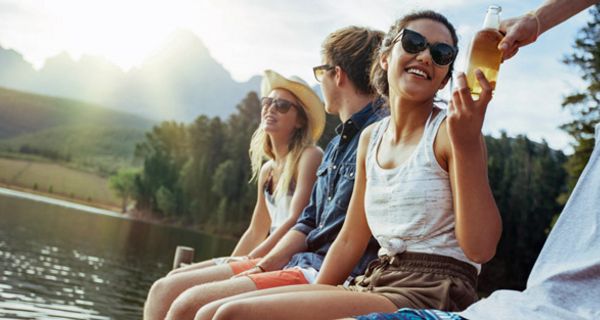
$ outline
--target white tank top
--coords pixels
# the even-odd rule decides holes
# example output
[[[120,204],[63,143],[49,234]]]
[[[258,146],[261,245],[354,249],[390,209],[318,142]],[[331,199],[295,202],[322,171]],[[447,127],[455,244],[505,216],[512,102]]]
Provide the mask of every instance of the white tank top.
[[[420,141],[410,157],[400,166],[390,169],[382,169],[375,158],[384,133],[390,122],[389,116],[381,120],[375,127],[369,143],[366,159],[366,175],[365,208],[367,220],[373,235],[381,246],[380,255],[394,255],[406,251],[427,253],[448,256],[471,264],[480,270],[480,265],[469,260],[460,247],[455,235],[455,219],[449,175],[438,163],[434,155],[433,144],[439,128],[446,115],[446,110],[440,110],[434,117],[430,114]]]
[[[264,196],[267,207],[271,220],[270,232],[271,234],[279,227],[284,223],[289,216],[290,212],[289,211],[291,202],[293,195],[293,191],[295,188],[295,183],[294,181],[290,187],[290,191],[286,194],[282,196],[280,192],[276,198],[275,193],[273,189],[273,194],[269,194],[269,190],[273,188],[272,171],[270,171],[267,181],[263,187]]]
[[[265,189],[264,193],[268,211],[271,218],[271,222],[270,233],[273,233],[275,229],[282,225],[289,216],[289,212],[290,204],[292,199],[292,195],[281,195],[276,198],[270,194]]]

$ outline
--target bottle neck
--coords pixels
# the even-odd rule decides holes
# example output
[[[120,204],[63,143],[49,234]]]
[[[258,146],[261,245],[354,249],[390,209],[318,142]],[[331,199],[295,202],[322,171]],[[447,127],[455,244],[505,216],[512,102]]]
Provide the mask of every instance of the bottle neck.
[[[499,10],[495,9],[488,9],[487,13],[484,20],[483,29],[493,29],[498,30],[500,26],[500,23]]]

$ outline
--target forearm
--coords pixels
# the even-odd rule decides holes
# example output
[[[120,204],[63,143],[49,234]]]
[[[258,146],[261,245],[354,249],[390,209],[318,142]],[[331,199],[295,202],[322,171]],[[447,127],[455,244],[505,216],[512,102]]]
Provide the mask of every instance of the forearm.
[[[358,263],[368,244],[368,240],[364,243],[358,243],[340,235],[332,245],[327,254],[322,267],[317,278],[316,283],[321,284],[338,285],[343,283],[351,273],[355,265]]]
[[[464,145],[454,149],[454,160],[451,168],[454,172],[455,186],[453,191],[456,220],[456,232],[459,243],[464,252],[471,260],[481,263],[485,262],[493,257],[501,234],[501,219],[488,180],[487,175],[485,147],[482,140],[480,144]]]
[[[596,0],[549,0],[533,12],[538,17],[540,25],[540,34],[548,30],[588,7],[600,1]]]
[[[264,241],[248,254],[249,257],[253,258],[266,256],[296,223],[296,219],[289,219],[279,227],[270,235]]]
[[[264,235],[260,235],[256,232],[251,229],[247,229],[241,237],[231,255],[232,256],[246,256],[264,240]]]
[[[282,269],[290,260],[294,254],[305,251],[307,249],[306,242],[306,236],[304,233],[294,230],[289,230],[286,234],[273,248],[259,263],[265,270],[269,271]]]

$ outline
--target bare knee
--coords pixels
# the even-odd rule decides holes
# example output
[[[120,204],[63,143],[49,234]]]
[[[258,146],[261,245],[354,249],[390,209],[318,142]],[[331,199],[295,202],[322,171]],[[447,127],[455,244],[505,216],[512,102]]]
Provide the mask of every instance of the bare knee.
[[[199,309],[213,301],[210,294],[205,294],[207,289],[205,284],[200,286],[197,286],[187,290],[178,296],[172,304],[167,314],[167,319],[192,319]]]
[[[179,292],[173,292],[175,288],[173,282],[169,279],[164,277],[154,282],[149,291],[147,299],[146,304],[161,304],[170,303],[176,296]]]
[[[248,304],[242,300],[240,301],[235,301],[229,302],[224,304],[219,307],[214,315],[213,320],[222,320],[241,319],[249,316],[250,309]]]
[[[178,319],[189,319],[193,317],[196,311],[200,306],[198,306],[196,301],[193,296],[188,290],[184,292],[175,299],[171,305],[168,311],[165,319],[173,320]]]
[[[194,320],[211,320],[220,306],[222,305],[220,301],[217,301],[210,303],[201,307],[197,312],[195,316]]]
[[[174,297],[171,297],[170,290],[170,282],[165,278],[161,278],[153,283],[149,291],[144,307],[144,319],[159,319],[163,318],[170,303]]]

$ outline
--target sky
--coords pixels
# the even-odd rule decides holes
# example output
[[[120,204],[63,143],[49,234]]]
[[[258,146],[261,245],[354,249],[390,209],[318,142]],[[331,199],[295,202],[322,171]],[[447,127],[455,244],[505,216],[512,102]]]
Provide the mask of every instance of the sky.
[[[446,15],[459,32],[459,54],[456,70],[464,70],[464,57],[473,34],[480,28],[488,5],[497,4],[501,6],[503,19],[520,15],[539,6],[542,1],[517,0],[498,0],[494,2],[479,0],[349,0],[345,1],[329,0],[284,1],[278,0],[40,0],[0,0],[0,47],[17,51],[36,68],[41,68],[47,58],[65,51],[76,60],[84,54],[101,56],[127,70],[140,65],[146,57],[152,55],[173,31],[180,29],[190,29],[204,42],[213,58],[223,65],[236,81],[245,81],[267,69],[273,69],[285,75],[298,75],[314,86],[312,67],[320,64],[320,44],[331,31],[350,25],[364,26],[386,31],[394,21],[409,12],[421,9],[433,9]],[[583,12],[541,36],[535,44],[522,48],[516,57],[504,63],[501,67],[494,98],[490,103],[483,132],[497,136],[503,130],[511,136],[523,134],[536,141],[546,140],[551,147],[571,152],[571,138],[557,127],[570,120],[570,114],[560,108],[563,97],[585,86],[578,69],[561,64],[561,59],[571,52],[575,36],[589,18],[588,12]],[[445,90],[440,96],[448,96],[449,90]]]

